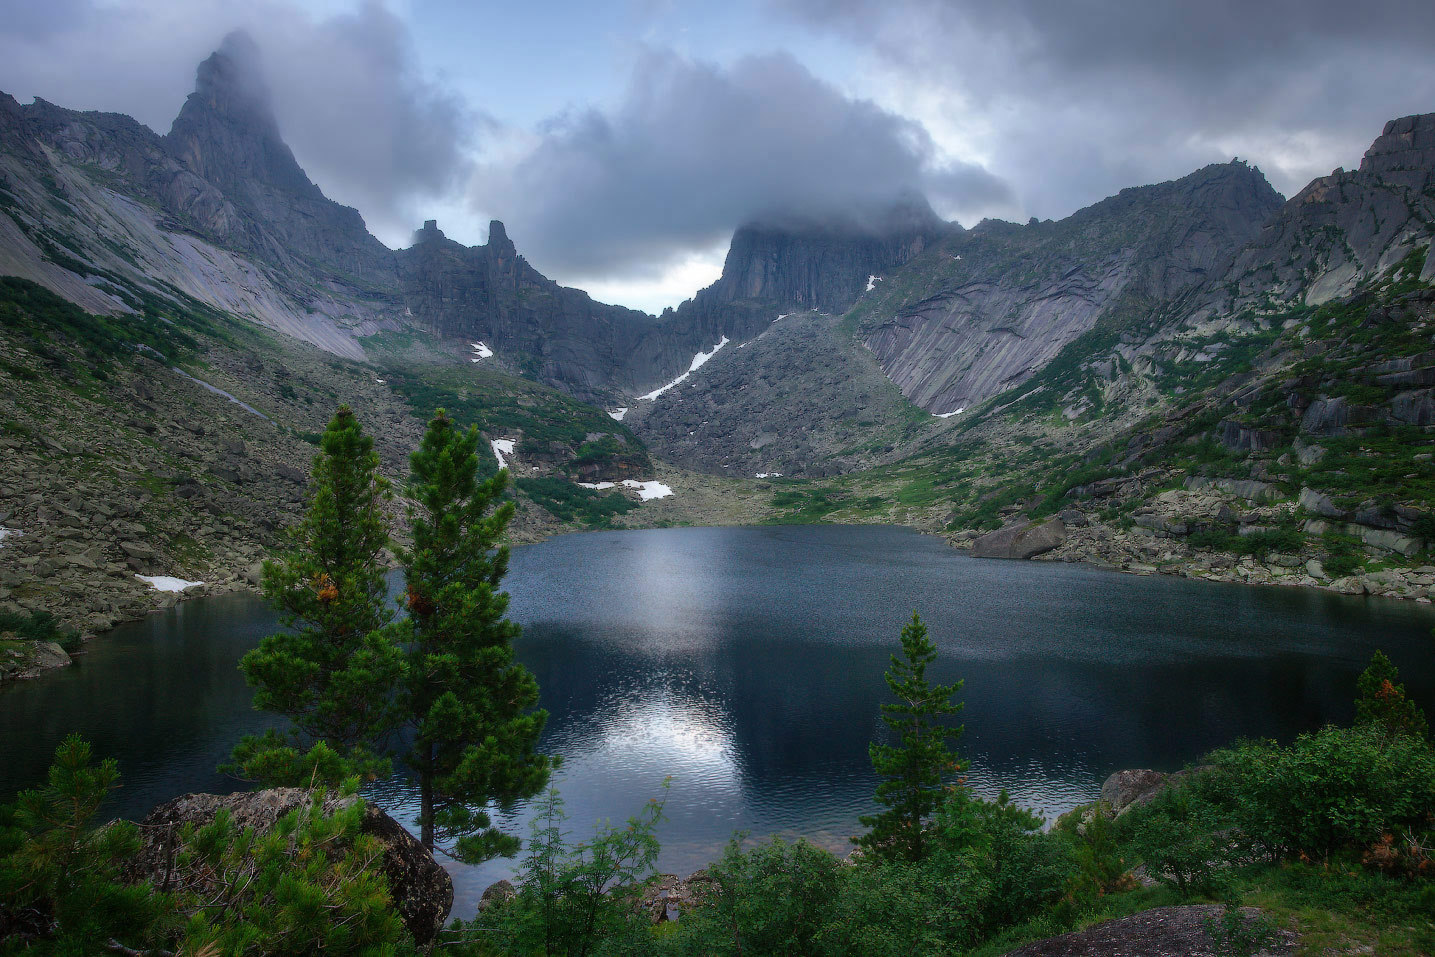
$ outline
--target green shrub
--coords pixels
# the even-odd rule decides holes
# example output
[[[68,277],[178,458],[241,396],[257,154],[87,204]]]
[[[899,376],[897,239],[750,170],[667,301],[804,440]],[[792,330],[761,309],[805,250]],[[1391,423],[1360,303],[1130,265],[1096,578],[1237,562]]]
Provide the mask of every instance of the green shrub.
[[[63,627],[51,613],[44,611],[25,613],[6,611],[0,611],[0,633],[14,633],[16,637],[26,640],[54,642],[60,645],[66,652],[73,653],[79,649],[81,642],[79,633],[73,629]]]
[[[651,877],[659,846],[653,832],[662,818],[662,801],[653,801],[622,828],[604,824],[589,842],[573,843],[563,829],[563,803],[556,790],[550,789],[539,805],[517,894],[512,900],[487,909],[470,925],[457,924],[450,936],[481,954],[539,954],[550,957],[608,953],[643,953],[651,940],[649,916],[635,905],[644,884]]]
[[[578,523],[591,527],[610,527],[614,516],[625,514],[637,506],[628,496],[616,491],[601,495],[594,490],[586,489],[560,477],[518,478],[515,484],[527,496],[561,521]]]
[[[1426,826],[1435,804],[1435,755],[1424,741],[1404,735],[1389,740],[1382,730],[1374,727],[1340,728],[1333,726],[1301,736],[1288,748],[1260,742],[1243,744],[1212,755],[1217,770],[1201,779],[1208,795],[1229,812],[1239,834],[1252,850],[1274,859],[1302,857],[1324,860],[1339,851],[1365,848],[1389,831]]]
[[[842,866],[832,854],[802,840],[790,843],[778,838],[746,850],[737,839],[730,843],[722,858],[708,869],[712,882],[702,905],[683,914],[677,933],[667,941],[672,953],[699,955],[784,954],[793,957],[813,957],[826,953],[823,934],[842,886]]]
[[[1183,897],[1198,893],[1209,893],[1219,885],[1228,844],[1217,836],[1223,822],[1218,809],[1201,796],[1195,787],[1168,787],[1146,804],[1132,808],[1118,821],[1118,826],[1128,845],[1144,863],[1150,877],[1173,888]]]

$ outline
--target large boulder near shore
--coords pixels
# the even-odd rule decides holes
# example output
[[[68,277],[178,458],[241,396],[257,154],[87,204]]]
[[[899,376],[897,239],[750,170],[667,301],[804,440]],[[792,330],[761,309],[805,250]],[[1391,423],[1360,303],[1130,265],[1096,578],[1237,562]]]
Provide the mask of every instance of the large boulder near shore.
[[[1061,520],[1054,518],[1040,524],[1025,520],[1015,522],[978,538],[973,542],[971,552],[974,557],[1025,560],[1050,551],[1058,547],[1066,541],[1066,529]]]
[[[212,822],[220,810],[228,810],[233,825],[263,832],[288,813],[311,802],[311,792],[295,787],[220,795],[201,793],[183,795],[156,807],[141,823],[142,850],[127,868],[131,879],[149,881],[158,887],[205,880],[203,874],[179,874],[175,870],[178,834],[187,823],[202,827]],[[370,802],[365,804],[362,831],[383,843],[382,871],[387,879],[395,906],[408,929],[422,945],[432,941],[443,925],[453,903],[453,881],[423,845],[391,817]],[[324,801],[324,812],[331,814],[359,800],[355,797],[335,797]]]

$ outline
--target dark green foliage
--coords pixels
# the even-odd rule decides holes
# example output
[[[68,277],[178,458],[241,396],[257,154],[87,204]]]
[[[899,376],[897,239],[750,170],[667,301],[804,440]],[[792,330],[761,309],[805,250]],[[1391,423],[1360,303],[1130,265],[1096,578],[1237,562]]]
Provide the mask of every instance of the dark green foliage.
[[[1428,720],[1416,703],[1407,698],[1404,685],[1398,682],[1398,671],[1388,657],[1377,650],[1372,657],[1370,665],[1357,679],[1356,725],[1377,728],[1388,736],[1407,735],[1417,738],[1425,738],[1429,732]]]
[[[1205,921],[1207,935],[1211,942],[1214,954],[1218,957],[1252,957],[1275,940],[1275,927],[1269,919],[1259,915],[1248,916],[1244,914],[1238,902],[1226,902],[1219,918],[1209,915]]]
[[[264,566],[264,595],[278,608],[286,631],[267,637],[241,660],[241,669],[255,692],[255,707],[286,715],[294,724],[292,732],[247,737],[236,750],[234,767],[242,776],[270,784],[308,785],[319,779],[332,783],[350,773],[376,774],[384,768],[372,755],[397,721],[393,700],[401,665],[401,653],[385,628],[393,616],[387,604],[382,554],[388,543],[388,526],[382,503],[391,496],[386,480],[377,474],[378,456],[349,408],[341,406],[324,433],[314,465],[308,512],[292,531],[289,548]]]
[[[963,684],[931,685],[926,668],[936,660],[937,651],[916,613],[901,633],[902,656],[893,655],[885,680],[896,702],[882,705],[883,719],[897,744],[870,744],[869,753],[875,771],[884,779],[877,787],[875,800],[889,810],[858,819],[870,832],[855,840],[866,852],[883,857],[919,861],[924,855],[926,847],[925,822],[944,800],[948,783],[965,767],[947,744],[961,733],[961,727],[952,728],[941,721],[960,712],[962,705],[951,701]]]
[[[517,487],[533,501],[544,508],[561,521],[579,523],[592,527],[610,527],[612,517],[626,513],[637,506],[630,498],[616,491],[602,496],[593,490],[582,488],[565,479],[554,477],[522,478],[516,480]]]
[[[1262,559],[1273,553],[1298,553],[1305,544],[1305,535],[1296,528],[1278,528],[1255,531],[1248,534],[1239,534],[1232,528],[1217,528],[1195,532],[1187,540],[1192,547],[1247,555]]]
[[[645,447],[632,431],[602,411],[539,384],[488,370],[448,369],[435,366],[388,368],[381,373],[391,389],[403,397],[415,415],[426,417],[442,407],[461,425],[474,425],[489,438],[522,437],[516,449],[521,454],[549,455],[552,446],[572,448],[577,455],[587,443],[587,435],[597,433],[617,438],[599,440],[589,452],[588,462],[626,465],[631,472],[646,472],[652,467]],[[491,459],[479,465],[485,475],[494,470]]]
[[[419,449],[410,457],[414,476],[409,489],[417,504],[411,511],[414,547],[400,555],[408,587],[408,618],[395,627],[395,639],[407,650],[402,709],[412,733],[403,760],[418,776],[421,796],[420,827],[426,847],[449,841],[453,856],[473,862],[517,852],[518,840],[492,827],[485,806],[494,801],[504,806],[537,793],[548,781],[552,760],[534,751],[547,714],[535,708],[539,692],[532,674],[514,659],[512,643],[521,630],[505,617],[509,597],[498,588],[508,568],[508,548],[498,543],[514,512],[513,502],[500,502],[509,477],[506,469],[481,482],[478,476],[479,433],[473,427],[461,432],[441,409],[430,422]]]
[[[320,953],[361,957],[400,957],[417,953],[394,905],[379,862],[383,849],[377,839],[361,833],[363,804],[354,800],[326,815],[323,792],[313,793],[309,804],[285,816],[263,835],[234,827],[224,812],[205,828],[185,827],[178,838],[171,890],[162,892],[142,880],[131,884],[121,868],[141,850],[138,827],[122,820],[94,828],[92,821],[106,795],[120,784],[115,761],[93,762],[89,745],[73,735],[59,747],[46,786],[20,794],[14,807],[0,807],[0,953],[85,957],[110,951],[112,941],[135,952],[244,955]]]
[[[984,891],[974,921],[979,938],[1031,918],[1057,903],[1072,878],[1075,866],[1068,846],[1043,831],[1043,818],[1013,803],[1003,791],[995,801],[979,800],[964,787],[953,790],[942,807],[935,822],[937,850],[933,866],[938,872],[960,869],[972,873]]]
[[[140,346],[153,350],[170,362],[185,352],[198,350],[199,344],[179,323],[165,322],[147,310],[140,316],[100,316],[91,314],[30,280],[7,276],[0,278],[0,326],[28,335],[30,349],[52,367],[65,368],[71,364],[65,352],[75,351],[86,357],[87,361],[101,366],[119,358],[133,358]]]
[[[651,945],[649,915],[636,904],[645,882],[652,877],[659,846],[653,832],[662,818],[662,801],[652,801],[621,827],[604,824],[590,840],[575,845],[562,828],[566,818],[558,792],[550,789],[539,805],[516,898],[486,911],[469,928],[457,927],[457,936],[480,942],[480,953],[512,953],[573,957],[595,954],[642,953]]]
[[[1118,822],[1126,844],[1145,865],[1149,876],[1173,888],[1184,898],[1197,893],[1210,893],[1219,886],[1223,863],[1227,856],[1227,842],[1218,837],[1223,821],[1219,811],[1193,787],[1172,787],[1163,791],[1148,803],[1131,809]]]
[[[1288,748],[1266,743],[1246,743],[1212,755],[1216,770],[1202,778],[1201,786],[1236,828],[1238,838],[1252,851],[1270,859],[1307,858],[1324,860],[1340,851],[1364,849],[1389,831],[1426,827],[1435,804],[1435,755],[1424,741],[1403,734],[1389,739],[1382,729],[1370,726],[1347,729],[1332,726],[1300,737]]]
[[[735,838],[721,859],[709,868],[711,882],[702,907],[683,915],[675,941],[671,941],[673,953],[699,955],[787,954],[796,957],[842,952],[830,948],[825,931],[843,885],[842,869],[835,856],[805,841],[789,842],[776,838],[746,851]]]
[[[311,954],[394,955],[414,952],[412,941],[397,912],[379,863],[384,849],[379,839],[362,833],[363,805],[357,801],[326,815],[323,791],[313,792],[309,804],[288,813],[263,834],[235,827],[223,811],[206,827],[184,829],[178,865],[182,872],[205,874],[204,888],[197,889],[204,907],[194,908],[184,934],[188,952],[198,953],[207,946],[222,954]]]
[[[31,952],[61,954],[95,953],[110,938],[141,941],[160,924],[167,902],[144,888],[125,887],[120,881],[120,865],[139,850],[138,830],[127,821],[96,829],[92,820],[108,793],[119,786],[119,773],[113,758],[94,764],[90,746],[73,734],[59,746],[45,786],[20,793],[14,807],[0,809],[0,953],[19,952],[32,942]]]
[[[23,612],[0,610],[0,634],[11,633],[20,639],[33,641],[54,642],[70,653],[77,651],[81,643],[79,633],[73,629],[63,627],[52,614],[45,611]]]

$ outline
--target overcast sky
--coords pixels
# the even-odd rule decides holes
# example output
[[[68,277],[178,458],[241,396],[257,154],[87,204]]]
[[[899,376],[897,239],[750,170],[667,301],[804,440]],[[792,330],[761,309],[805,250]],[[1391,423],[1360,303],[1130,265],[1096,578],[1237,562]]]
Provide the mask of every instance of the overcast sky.
[[[399,247],[422,220],[434,217],[453,239],[483,242],[490,217],[503,219],[519,249],[544,273],[604,299],[655,311],[716,278],[731,230],[749,218],[785,212],[816,214],[882,204],[915,188],[944,216],[971,225],[984,216],[1058,218],[1127,186],[1162,181],[1235,156],[1255,162],[1286,195],[1337,166],[1353,167],[1387,118],[1435,110],[1435,2],[1408,0],[1212,0],[1160,3],[1149,0],[773,0],[593,0],[519,4],[478,0],[44,0],[0,0],[0,88],[26,102],[36,95],[68,107],[126,112],[163,133],[192,87],[194,68],[232,29],[248,30],[260,48],[281,129],[300,162],[330,197],[357,207],[380,239]]]

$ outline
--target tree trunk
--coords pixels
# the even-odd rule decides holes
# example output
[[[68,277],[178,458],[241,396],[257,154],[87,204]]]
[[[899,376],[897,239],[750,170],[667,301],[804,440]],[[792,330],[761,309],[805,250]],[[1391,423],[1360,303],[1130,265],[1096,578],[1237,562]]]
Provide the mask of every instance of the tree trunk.
[[[424,757],[420,771],[421,807],[420,813],[421,843],[432,852],[434,845],[434,827],[433,760],[432,745],[426,745]]]

